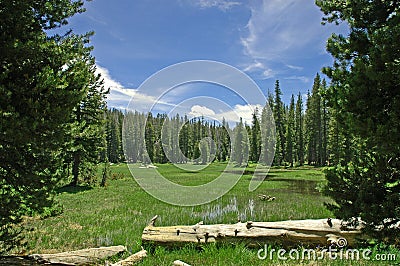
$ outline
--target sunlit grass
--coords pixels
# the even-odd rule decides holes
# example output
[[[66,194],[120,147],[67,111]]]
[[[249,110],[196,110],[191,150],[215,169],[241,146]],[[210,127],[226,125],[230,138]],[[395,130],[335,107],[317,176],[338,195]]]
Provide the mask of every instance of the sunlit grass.
[[[187,225],[194,224],[202,220],[207,224],[222,223],[236,223],[239,219],[243,221],[271,221],[303,219],[326,218],[332,215],[324,206],[324,202],[330,202],[317,189],[325,180],[321,170],[313,168],[271,169],[266,179],[256,191],[250,192],[248,188],[255,167],[251,164],[235,187],[222,197],[208,204],[192,207],[182,207],[169,205],[154,198],[141,189],[131,175],[126,164],[111,165],[112,177],[105,188],[97,187],[92,188],[84,187],[61,189],[56,199],[63,205],[64,210],[61,215],[44,219],[27,219],[24,224],[29,253],[50,253],[91,247],[117,245],[125,245],[131,253],[140,250],[142,230],[154,215],[160,215],[156,225]],[[141,265],[170,265],[174,259],[186,260],[194,265],[266,265],[256,257],[256,251],[241,246],[235,247],[218,247],[208,246],[200,252],[194,247],[189,247],[179,250],[168,251],[158,247]],[[200,185],[215,179],[225,168],[226,164],[213,164],[199,172],[185,171],[168,164],[158,166],[158,171],[172,181],[186,185]],[[258,194],[272,195],[277,199],[271,202],[263,201],[258,198]],[[143,178],[154,170],[142,169]]]
[[[172,206],[153,198],[140,188],[130,174],[126,166],[122,164],[111,166],[113,174],[121,173],[118,180],[110,180],[106,188],[94,187],[96,188],[63,192],[58,195],[57,199],[64,207],[64,212],[59,216],[41,220],[32,220],[27,225],[30,230],[28,234],[31,252],[48,252],[61,251],[91,246],[112,245],[123,244],[134,250],[140,247],[141,232],[150,219],[157,213],[160,217],[158,224],[162,225],[185,224],[194,224],[201,220],[207,223],[232,223],[238,220],[271,221],[290,219],[315,218],[327,217],[329,213],[322,205],[323,199],[322,195],[310,195],[313,205],[311,207],[305,195],[293,193],[284,189],[291,185],[284,181],[264,182],[256,192],[248,192],[249,176],[245,175],[231,191],[219,199],[206,205],[191,207]],[[159,165],[160,172],[170,178],[186,178],[186,185],[196,185],[201,178],[208,175],[211,180],[218,176],[220,171],[225,168],[225,164],[216,164],[199,173],[186,174],[172,165]],[[273,202],[265,202],[258,200],[258,193],[270,194],[278,198]],[[315,202],[315,197],[321,199]],[[320,180],[324,179],[321,173]]]

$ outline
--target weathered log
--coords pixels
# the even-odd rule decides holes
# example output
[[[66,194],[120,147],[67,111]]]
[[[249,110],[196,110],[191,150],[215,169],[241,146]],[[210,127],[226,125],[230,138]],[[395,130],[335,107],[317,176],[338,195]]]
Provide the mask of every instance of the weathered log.
[[[267,243],[276,243],[286,247],[301,245],[306,246],[325,246],[328,244],[337,244],[337,240],[341,240],[340,245],[354,246],[358,238],[363,238],[360,228],[344,229],[343,230],[341,220],[335,219],[330,219],[331,225],[327,219],[305,220],[294,220],[275,222],[253,222],[249,221],[244,223],[240,222],[233,224],[223,224],[205,225],[201,222],[193,226],[173,226],[159,227],[155,226],[155,218],[143,231],[142,240],[143,243],[153,243],[158,245],[171,246],[181,246],[188,243],[211,243],[215,242],[228,243],[244,242],[250,246],[256,246],[263,245]]]
[[[110,265],[112,266],[129,266],[133,265],[138,262],[142,260],[146,257],[147,257],[147,251],[142,248],[142,250],[132,255],[125,259],[120,261],[113,264]]]
[[[173,263],[174,266],[192,266],[184,262],[179,260],[175,260]]]
[[[111,247],[107,247],[91,248],[73,251],[53,254],[35,254],[28,256],[40,263],[52,264],[65,265],[90,265],[105,259],[109,257],[114,256],[127,250],[125,246],[111,246]]]

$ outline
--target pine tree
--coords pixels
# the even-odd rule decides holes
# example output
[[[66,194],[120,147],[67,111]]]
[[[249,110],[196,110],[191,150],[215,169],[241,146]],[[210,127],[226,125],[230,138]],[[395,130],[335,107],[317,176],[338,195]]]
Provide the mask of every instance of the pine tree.
[[[86,183],[91,183],[95,182],[96,170],[96,166],[100,161],[101,151],[107,147],[103,147],[105,136],[105,125],[104,114],[106,110],[106,105],[105,98],[108,91],[103,87],[100,75],[95,74],[96,69],[94,59],[88,53],[82,62],[77,65],[77,69],[71,69],[71,71],[81,71],[78,79],[74,79],[69,81],[72,86],[78,87],[84,89],[84,98],[75,107],[69,121],[68,128],[68,136],[67,134],[68,143],[64,152],[66,162],[72,162],[72,168],[73,180],[71,184],[75,186],[78,184],[81,175]]]
[[[128,163],[135,163],[142,160],[143,156],[142,156],[144,148],[145,140],[144,141],[145,133],[145,129],[146,115],[142,113],[136,112],[138,111],[133,112],[129,111],[124,115],[123,124],[123,139],[122,137],[125,158]]]
[[[273,117],[273,113],[270,107],[270,104],[266,104],[262,110],[261,117],[260,134],[261,132],[261,148],[260,163],[267,165],[271,165],[273,161],[274,157],[276,144],[275,133],[275,125]],[[269,98],[268,102],[273,103],[273,97],[270,93],[268,97]]]
[[[0,20],[1,29],[0,34],[0,64],[1,68],[0,83],[0,113],[1,117],[0,130],[1,134],[0,143],[0,199],[2,206],[0,210],[0,253],[7,251],[10,246],[17,244],[16,239],[15,224],[21,222],[21,216],[29,212],[39,212],[52,205],[54,187],[63,176],[61,156],[66,136],[66,125],[74,109],[86,95],[86,88],[75,85],[81,74],[86,75],[87,65],[80,58],[87,58],[90,51],[86,44],[88,40],[87,36],[78,36],[71,33],[62,36],[50,35],[50,30],[67,24],[67,19],[77,13],[83,12],[82,1],[61,0],[57,1],[1,1],[0,6],[1,13]]]
[[[172,123],[169,117],[167,116],[165,116],[164,122],[162,128],[162,142],[163,150],[165,154],[166,158],[166,162],[170,162],[172,155],[173,152],[172,151],[171,138],[172,140],[171,133]]]
[[[327,146],[328,148],[328,136],[329,118],[329,114],[327,105],[326,94],[327,86],[326,81],[327,80],[323,79],[321,85],[320,91],[321,99],[321,142],[322,140],[321,149],[321,165],[326,165],[328,161],[329,157],[328,151]]]
[[[185,115],[181,122],[182,126],[179,132],[179,146],[182,153],[185,158],[183,159],[182,157],[183,162],[186,163],[188,158],[189,158],[189,145],[190,141],[189,136],[190,138],[189,131],[189,126],[190,126],[187,115]]]
[[[333,109],[329,118],[328,135],[327,149],[329,154],[328,160],[330,165],[346,164],[350,160],[346,160],[351,152],[348,139],[351,139],[351,137],[348,133],[349,131],[345,129],[346,127],[344,123],[345,119],[343,115],[338,112],[338,111]]]
[[[295,121],[295,132],[296,152],[296,159],[300,166],[304,164],[304,138],[303,133],[304,123],[303,106],[301,94],[299,93],[296,104]]]
[[[320,166],[325,164],[325,158],[323,158],[324,153],[323,134],[322,112],[321,109],[321,94],[320,96],[321,82],[320,75],[317,73],[316,77],[314,78],[314,82],[311,94],[308,94],[306,116],[307,145],[308,160],[308,164],[313,165],[318,165]]]
[[[256,109],[253,114],[252,117],[252,126],[250,131],[249,132],[250,137],[251,135],[250,150],[250,160],[253,162],[258,162],[260,158],[261,150],[261,138],[260,125],[258,119],[258,109]]]
[[[126,112],[123,119],[122,141],[124,155],[127,163],[132,163],[136,162],[135,158],[136,156],[135,152],[136,150],[135,144],[133,140],[135,139],[134,128],[134,122],[135,118],[133,112]],[[107,142],[107,146],[109,145]]]
[[[208,163],[208,155],[210,151],[209,146],[209,144],[206,138],[204,139],[202,139],[199,144],[200,154],[200,164],[202,164],[204,165]]]
[[[308,165],[312,165],[315,160],[316,155],[315,154],[315,148],[313,136],[314,129],[313,116],[312,117],[311,95],[309,91],[308,90],[307,97],[306,105],[305,120],[305,133],[306,147],[307,161]]]
[[[219,131],[220,132],[221,146],[221,159],[222,161],[226,161],[229,156],[230,158],[231,152],[231,140],[230,142],[231,131],[229,127],[229,125],[226,121],[224,117],[222,121],[222,126]]]
[[[106,114],[107,116],[107,157],[109,162],[116,163],[123,161],[122,140],[122,130],[121,117],[123,117],[122,112],[116,109],[108,110]]]
[[[195,139],[195,129],[193,126],[193,121],[189,119],[188,124],[188,159],[191,161],[193,161],[194,157],[194,146],[193,146],[195,142],[194,137]]]
[[[143,151],[142,158],[142,162],[146,164],[150,164],[150,163],[154,162],[154,142],[155,144],[154,137],[155,135],[153,125],[153,117],[151,113],[149,112],[147,116],[147,118],[145,128],[145,150]]]
[[[314,130],[313,135],[315,139],[316,157],[316,163],[318,166],[322,166],[324,164],[322,156],[323,150],[322,135],[323,137],[322,128],[322,123],[321,100],[321,96],[320,92],[321,86],[321,81],[319,73],[317,73],[315,80],[315,84],[313,85],[312,96],[312,103],[314,115]]]
[[[289,166],[293,167],[294,156],[295,152],[294,147],[296,147],[295,138],[295,131],[294,133],[295,127],[295,110],[294,95],[292,95],[289,108],[288,114],[288,118],[286,126],[286,161],[291,165]]]
[[[242,165],[244,158],[244,151],[245,147],[243,146],[244,142],[244,134],[243,134],[245,129],[244,127],[242,118],[241,117],[239,123],[237,123],[235,128],[234,131],[234,141],[232,155],[232,160],[238,164],[240,166]]]
[[[199,142],[201,138],[201,121],[194,118],[193,121],[193,139],[192,143],[193,153],[193,160],[196,162],[198,162],[200,158],[201,152],[200,154]]]
[[[335,59],[334,66],[323,69],[332,82],[328,94],[328,103],[333,110],[337,121],[344,124],[344,134],[349,134],[351,138],[346,138],[346,143],[353,142],[348,146],[357,148],[354,157],[351,152],[344,162],[328,170],[327,175],[328,184],[325,192],[335,200],[336,204],[328,205],[339,218],[357,221],[359,216],[364,222],[364,228],[369,234],[377,236],[383,241],[398,242],[399,231],[398,226],[392,226],[400,221],[400,184],[399,180],[400,162],[400,125],[399,42],[393,40],[400,40],[400,17],[398,1],[331,1],[315,1],[326,16],[325,21],[339,23],[343,21],[349,24],[350,32],[347,37],[334,35],[328,40],[327,49]]]
[[[247,167],[248,165],[250,149],[250,141],[249,137],[251,133],[251,127],[245,123],[244,124],[243,130],[242,136],[243,134],[242,145],[242,152],[243,154],[242,165]]]
[[[283,161],[285,157],[285,131],[284,110],[284,106],[282,101],[281,98],[282,93],[279,84],[279,80],[276,80],[275,87],[275,98],[273,108],[275,122],[276,128],[276,142],[275,163],[278,165],[282,165]]]
[[[207,140],[209,149],[209,155],[208,162],[210,162],[210,163],[216,160],[217,147],[216,143],[217,139],[216,138],[216,134],[215,121],[212,122],[214,123],[209,123],[208,128],[208,136]]]

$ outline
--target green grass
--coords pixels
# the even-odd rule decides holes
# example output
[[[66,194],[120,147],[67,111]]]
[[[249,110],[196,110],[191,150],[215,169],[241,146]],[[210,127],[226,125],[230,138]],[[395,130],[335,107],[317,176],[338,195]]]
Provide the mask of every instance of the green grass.
[[[268,255],[264,260],[259,259],[257,255],[258,249],[250,249],[241,244],[237,245],[228,245],[218,246],[211,244],[198,249],[192,246],[171,250],[161,247],[156,247],[154,251],[144,260],[136,265],[151,266],[149,265],[167,266],[171,265],[174,260],[180,260],[192,265],[218,265],[222,266],[253,265],[313,265],[328,266],[333,265],[342,266],[355,265],[353,266],[364,265],[394,265],[395,261],[378,261],[374,259],[377,254],[395,254],[399,259],[400,253],[397,249],[379,250],[373,250],[370,256],[371,260],[355,260],[339,259],[334,260],[330,259],[328,254],[323,260],[307,260],[307,256],[305,260],[292,260],[287,253],[286,256],[287,260],[280,260],[275,252],[271,259]],[[274,248],[279,249],[279,247],[268,247],[268,251]],[[300,247],[299,251],[301,255]]]
[[[325,181],[322,171],[314,168],[270,169],[266,179],[256,191],[249,192],[248,188],[255,166],[249,166],[234,188],[222,197],[208,204],[192,207],[173,206],[162,202],[147,194],[134,180],[125,164],[111,165],[112,177],[105,188],[95,187],[61,188],[56,198],[65,210],[61,215],[44,219],[34,218],[27,218],[24,224],[29,253],[51,253],[91,247],[117,245],[126,245],[130,253],[140,250],[142,230],[154,215],[159,215],[157,226],[194,224],[202,220],[207,224],[222,223],[236,223],[237,219],[257,221],[275,221],[293,219],[313,219],[333,216],[322,204],[331,200],[321,195],[318,189]],[[257,259],[257,249],[249,249],[241,245],[219,247],[211,245],[202,248],[194,247],[172,250],[157,247],[140,265],[171,265],[174,260],[179,259],[193,265],[265,265],[270,263]],[[225,168],[227,164],[215,163],[201,171],[183,171],[173,165],[159,165],[157,170],[171,181],[185,185],[197,185],[214,180]],[[276,197],[274,202],[266,202],[258,199],[257,194],[264,194]],[[138,173],[144,178],[150,178],[155,170],[141,169]],[[299,262],[286,262],[272,261],[281,264],[298,264]],[[240,168],[233,168],[228,171],[238,171]],[[27,252],[18,249],[13,252]],[[139,165],[133,166],[139,169]]]

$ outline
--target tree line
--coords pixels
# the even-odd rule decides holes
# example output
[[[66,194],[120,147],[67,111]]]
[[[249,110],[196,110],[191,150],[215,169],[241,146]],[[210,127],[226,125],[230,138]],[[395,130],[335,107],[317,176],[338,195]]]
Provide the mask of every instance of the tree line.
[[[165,114],[158,114],[134,112],[126,112],[116,109],[108,110],[106,116],[106,156],[108,161],[114,163],[122,162],[135,163],[185,163],[190,162],[204,164],[213,161],[225,162],[230,159],[240,165],[247,161],[265,164],[271,163],[277,166],[300,166],[305,164],[317,166],[323,166],[335,164],[346,159],[350,147],[339,119],[327,105],[326,92],[328,88],[325,80],[317,73],[312,87],[303,104],[303,94],[292,95],[289,105],[281,100],[282,92],[278,79],[273,93],[268,93],[266,105],[260,110],[256,109],[252,115],[252,121],[245,122],[241,119],[232,128],[224,118],[221,122],[207,120],[203,117],[188,118],[188,115],[169,117]]]

